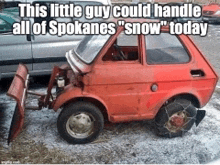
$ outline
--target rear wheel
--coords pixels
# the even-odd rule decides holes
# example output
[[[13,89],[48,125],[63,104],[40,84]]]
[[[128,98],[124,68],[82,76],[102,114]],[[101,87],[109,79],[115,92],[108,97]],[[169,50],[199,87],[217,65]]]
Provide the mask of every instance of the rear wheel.
[[[70,104],[64,107],[63,111],[59,115],[57,123],[58,131],[62,138],[66,140],[68,142],[74,144],[82,144],[90,142],[96,139],[101,131],[102,131],[104,124],[104,119],[102,114],[98,108],[92,104],[91,103],[83,102],[78,102],[76,103]]]
[[[192,105],[190,101],[183,99],[178,99],[176,100],[161,108],[161,109],[158,113],[155,119],[155,122],[158,135],[166,137],[171,137],[169,138],[181,136],[191,129],[191,128],[195,122],[196,118],[196,112],[197,114],[196,108]]]

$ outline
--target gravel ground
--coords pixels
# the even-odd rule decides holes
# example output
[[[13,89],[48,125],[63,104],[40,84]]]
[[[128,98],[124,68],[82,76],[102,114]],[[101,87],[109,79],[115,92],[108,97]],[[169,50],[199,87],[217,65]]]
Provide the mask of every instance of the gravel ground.
[[[8,88],[10,80],[5,80],[0,86],[0,162],[11,161],[19,163],[145,163],[150,164],[152,163],[159,164],[163,163],[168,164],[206,163],[215,160],[220,157],[220,132],[219,128],[220,124],[220,90],[216,89],[214,94],[211,100],[203,109],[207,110],[207,115],[198,127],[193,126],[191,130],[182,137],[169,139],[156,136],[151,121],[133,122],[128,123],[112,124],[105,125],[105,128],[97,140],[92,143],[84,145],[70,145],[59,136],[56,126],[57,117],[59,113],[45,109],[41,111],[26,111],[25,124],[23,131],[15,141],[8,146],[6,143],[7,134],[15,106],[15,102],[10,98],[5,96],[6,90]],[[209,27],[211,30],[207,37],[200,39],[200,37],[194,37],[196,42],[208,56],[208,57],[219,73],[219,54],[217,54],[219,47],[218,33],[212,33],[212,30],[218,31],[218,25]],[[45,91],[45,83],[32,86],[31,89],[39,92]],[[26,100],[31,104],[35,104],[37,100],[33,97]],[[212,41],[211,43],[207,41]]]
[[[16,150],[20,152],[18,146],[23,147],[29,145],[32,147],[41,145],[45,147],[42,152],[39,152],[39,160],[46,155],[43,154],[47,149],[52,156],[55,151],[61,152],[59,156],[65,156],[60,163],[149,163],[163,163],[167,164],[172,163],[177,164],[182,163],[186,164],[191,163],[206,163],[217,158],[220,153],[220,140],[219,142],[220,132],[219,128],[220,122],[220,113],[219,109],[220,103],[219,97],[220,93],[219,90],[216,90],[210,102],[203,109],[207,110],[207,115],[197,128],[194,125],[192,129],[182,137],[169,139],[156,136],[151,121],[134,122],[117,124],[108,124],[97,140],[92,143],[84,145],[70,145],[59,136],[56,126],[56,120],[59,113],[57,113],[51,110],[44,109],[41,111],[27,111],[24,129],[15,142],[17,144],[14,148],[13,145],[7,146],[6,141],[7,133],[15,104],[7,97],[0,95],[1,104],[3,100],[7,109],[6,118],[7,120],[3,123],[4,133],[0,142],[3,147],[2,151],[6,153],[9,151],[13,153]],[[22,157],[16,159],[22,163],[33,163],[33,159],[26,160]],[[35,89],[35,90],[41,92],[44,88]],[[37,100],[32,98],[31,104]],[[46,163],[43,160],[42,163]],[[53,163],[49,161],[48,163]]]

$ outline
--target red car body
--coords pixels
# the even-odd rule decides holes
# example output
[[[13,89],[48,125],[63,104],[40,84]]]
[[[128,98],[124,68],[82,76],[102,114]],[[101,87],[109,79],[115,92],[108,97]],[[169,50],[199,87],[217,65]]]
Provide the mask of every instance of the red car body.
[[[121,61],[117,63],[113,62],[103,62],[102,57],[107,54],[109,49],[119,33],[124,29],[119,27],[117,34],[110,39],[103,48],[95,60],[91,65],[92,71],[85,75],[82,80],[84,84],[84,89],[76,88],[72,85],[67,86],[62,94],[58,96],[54,104],[53,109],[56,110],[69,101],[79,97],[84,97],[93,99],[103,104],[107,112],[110,122],[116,122],[149,119],[153,119],[159,110],[166,101],[178,95],[186,95],[191,96],[198,108],[205,106],[211,97],[217,82],[217,75],[206,58],[202,54],[190,38],[185,35],[180,35],[178,36],[181,41],[190,54],[190,62],[183,64],[169,64],[149,65],[146,61],[146,51],[144,35],[139,35],[139,45],[138,49],[127,47],[123,47],[123,51],[127,53],[130,51],[139,51],[141,59],[141,61]],[[204,76],[192,76],[192,73],[200,70],[204,72]],[[157,84],[158,89],[155,93],[151,89],[153,84]],[[168,32],[168,29],[164,28],[162,32]]]
[[[44,107],[48,107],[57,111],[59,108],[66,107],[82,102],[91,104],[98,108],[102,115],[111,122],[124,122],[138,120],[154,119],[162,108],[177,98],[188,100],[195,108],[201,108],[207,104],[213,93],[218,80],[218,76],[208,61],[190,38],[185,35],[171,36],[175,37],[182,47],[181,51],[185,52],[189,58],[183,62],[172,63],[168,62],[163,63],[153,63],[148,60],[150,53],[148,49],[153,41],[149,41],[143,34],[137,35],[137,46],[120,46],[120,49],[114,47],[120,34],[124,31],[124,27],[119,26],[115,35],[110,36],[103,45],[93,60],[88,63],[83,62],[77,55],[70,60],[73,55],[73,51],[68,52],[66,56],[70,65],[59,68],[57,66],[53,71],[49,85],[47,95],[35,94],[40,96],[39,108]],[[20,108],[16,115],[21,116],[18,122],[22,123],[24,114],[24,92],[18,92],[22,87],[26,89],[27,85],[25,85],[27,74],[24,67],[20,66],[14,79],[19,79],[21,85],[14,80],[9,90],[8,94],[16,99]],[[167,49],[163,52],[162,50],[164,42],[168,42],[168,38],[160,43],[152,43],[152,47],[158,47],[154,52],[153,57],[158,53],[164,52],[164,57],[168,51],[171,53],[175,52],[176,56],[181,53],[172,48]],[[51,90],[55,82],[60,86],[58,81],[60,77],[64,78],[60,81],[65,81],[65,85],[60,85],[62,86],[56,97],[51,100]],[[179,115],[175,113],[169,123],[174,123],[175,126],[183,126],[186,121]],[[12,124],[9,142],[15,138],[23,125],[21,123],[17,128]],[[127,58],[122,60],[114,60],[113,56],[117,55],[120,50]],[[162,27],[162,33],[166,36],[170,36],[168,27]],[[138,56],[128,61],[128,56],[132,53]],[[72,143],[84,143],[92,140],[88,140]]]
[[[203,21],[210,22],[214,22],[219,23],[220,21],[220,4],[215,3],[211,3],[211,4],[203,6]]]

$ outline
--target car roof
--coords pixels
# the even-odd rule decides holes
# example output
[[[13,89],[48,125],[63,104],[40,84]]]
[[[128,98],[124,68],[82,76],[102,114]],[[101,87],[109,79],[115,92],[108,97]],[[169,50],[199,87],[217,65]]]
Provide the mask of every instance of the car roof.
[[[99,2],[103,4],[104,5],[112,5],[111,2],[111,0],[65,0],[68,2],[80,1],[89,2]],[[27,2],[31,3],[35,1],[47,1],[50,2],[48,1],[55,2],[63,2],[59,0],[18,0],[17,3],[18,1],[23,2]],[[5,0],[5,2],[12,2],[10,1],[14,2],[11,0]]]
[[[175,6],[181,6],[185,3],[183,2],[172,2],[168,3],[164,4],[164,5]]]

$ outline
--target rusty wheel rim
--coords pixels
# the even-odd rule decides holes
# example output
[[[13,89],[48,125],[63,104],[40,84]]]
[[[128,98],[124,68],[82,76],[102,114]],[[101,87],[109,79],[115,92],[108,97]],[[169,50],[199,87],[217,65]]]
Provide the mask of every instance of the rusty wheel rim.
[[[171,132],[175,133],[181,130],[183,130],[188,122],[188,119],[187,112],[183,111],[178,111],[180,112],[175,113],[171,116],[170,116],[168,120],[165,124],[165,127]]]
[[[94,118],[91,114],[85,113],[79,113],[71,115],[67,121],[66,126],[67,131],[72,137],[80,139],[89,137],[93,132],[94,128],[94,123],[95,119]]]

